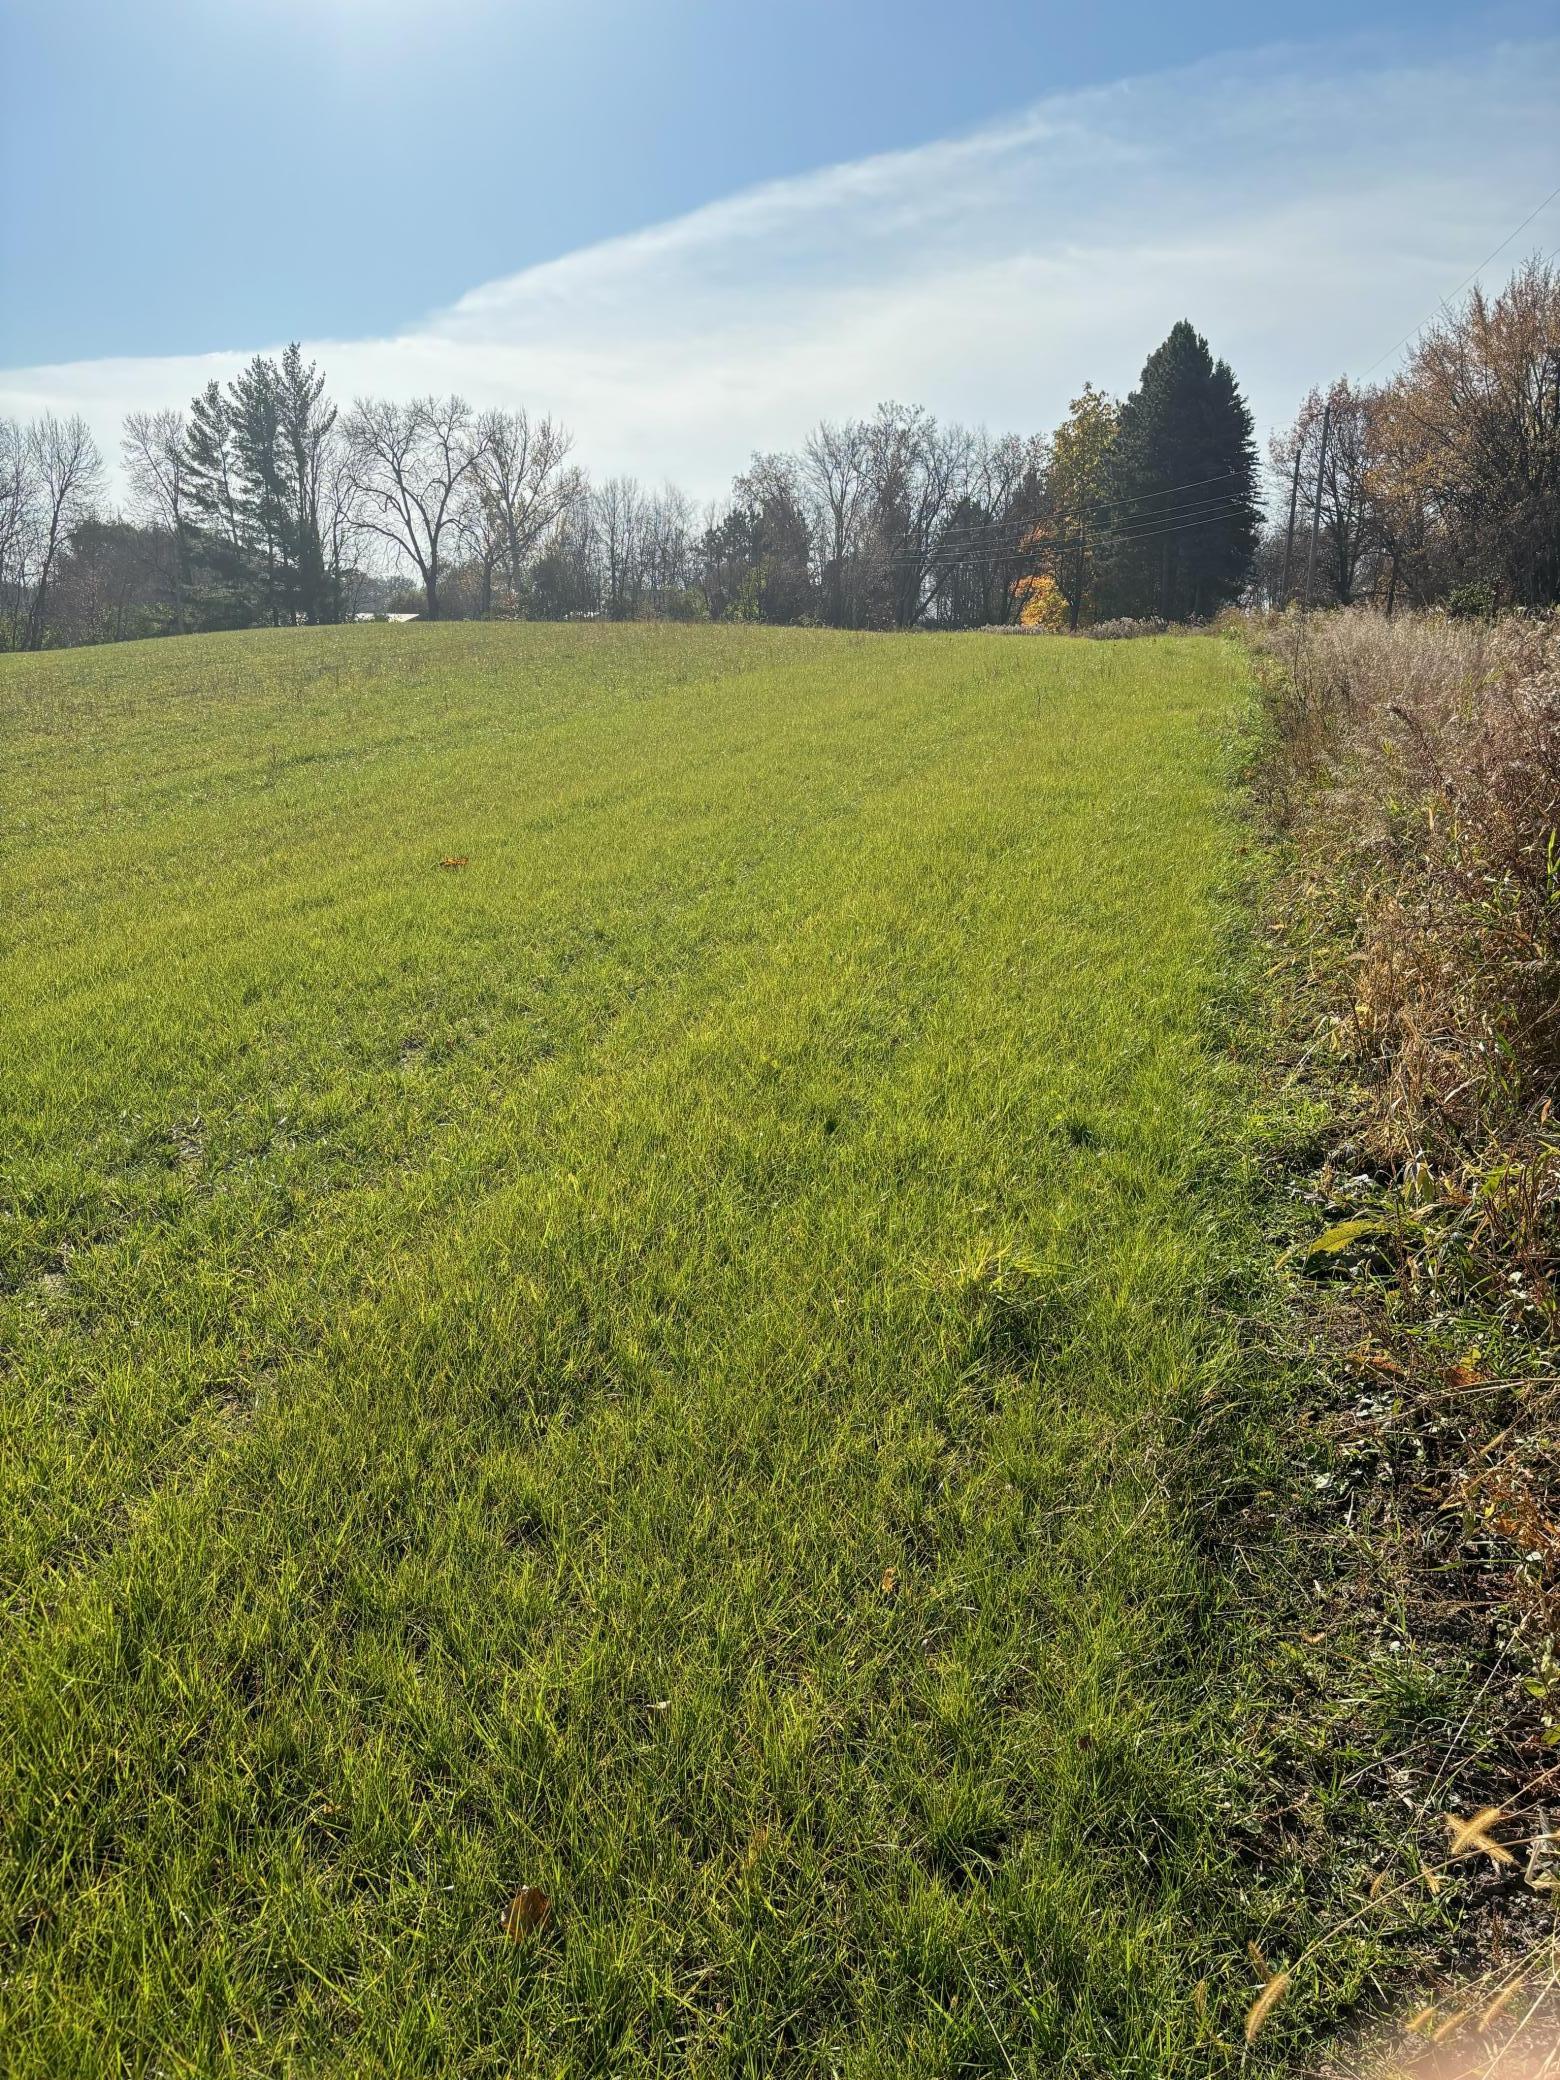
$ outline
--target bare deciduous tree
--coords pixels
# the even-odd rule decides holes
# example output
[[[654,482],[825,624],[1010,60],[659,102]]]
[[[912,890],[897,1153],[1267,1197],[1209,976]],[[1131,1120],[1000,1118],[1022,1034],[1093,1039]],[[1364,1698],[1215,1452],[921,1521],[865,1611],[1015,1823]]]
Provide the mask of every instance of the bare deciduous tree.
[[[693,554],[698,511],[692,499],[676,485],[667,484],[647,502],[643,542],[643,573],[646,588],[657,611],[682,615],[688,611],[687,595],[694,584]]]
[[[505,564],[511,598],[517,603],[524,587],[526,568],[532,554],[585,491],[583,473],[567,464],[573,436],[547,416],[533,422],[524,410],[486,414],[481,423],[481,451],[475,475],[482,538],[478,551],[489,573],[497,562]]]
[[[861,421],[821,422],[804,443],[801,459],[801,478],[812,509],[812,534],[818,549],[825,618],[834,626],[853,625],[856,618],[856,589],[851,577],[859,546],[860,522],[867,508],[869,489],[869,430]]]
[[[464,398],[454,395],[440,401],[428,395],[405,404],[383,399],[358,399],[345,429],[362,527],[408,556],[421,578],[428,619],[439,618],[439,585],[447,538],[460,534],[485,450],[482,425]]]
[[[176,632],[185,633],[189,561],[189,492],[186,458],[186,425],[183,413],[167,408],[153,413],[133,412],[125,416],[122,446],[125,473],[136,517],[166,552],[162,560],[163,573],[174,600]]]
[[[884,611],[896,627],[910,627],[918,623],[930,592],[938,537],[947,514],[967,481],[973,449],[972,439],[961,427],[941,428],[925,409],[885,402],[866,431],[876,572]]]
[[[601,606],[606,615],[615,619],[633,618],[638,612],[644,584],[643,545],[646,526],[646,499],[636,479],[620,477],[607,480],[592,495],[594,534],[601,565]]]
[[[12,419],[0,419],[0,626],[7,648],[19,645],[29,591],[29,557],[33,519],[36,511],[35,457],[28,430]]]
[[[1305,400],[1292,428],[1271,440],[1269,452],[1277,479],[1293,484],[1295,461],[1299,460],[1297,510],[1303,517],[1317,510],[1318,468],[1321,474],[1317,571],[1326,595],[1342,605],[1374,593],[1383,535],[1372,487],[1377,414],[1374,394],[1341,378],[1326,393],[1314,388]],[[1320,448],[1324,416],[1328,431],[1325,461]],[[1291,557],[1292,578],[1297,566]]]
[[[365,574],[359,567],[364,529],[362,509],[352,454],[345,441],[337,437],[329,443],[321,469],[318,498],[318,525],[330,605],[329,619],[339,622],[350,618],[357,608]]]
[[[46,635],[49,588],[61,553],[73,529],[88,516],[102,483],[102,462],[90,430],[79,414],[63,420],[47,413],[26,429],[27,462],[24,476],[28,488],[19,526],[27,568],[27,602],[20,629],[20,648],[41,649]]]

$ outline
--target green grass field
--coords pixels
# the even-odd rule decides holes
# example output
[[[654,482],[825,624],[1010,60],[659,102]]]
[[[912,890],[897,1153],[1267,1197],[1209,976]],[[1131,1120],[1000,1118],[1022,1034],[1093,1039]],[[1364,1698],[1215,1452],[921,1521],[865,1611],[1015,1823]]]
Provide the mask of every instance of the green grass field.
[[[1228,966],[1233,818],[1222,766],[1245,697],[1237,655],[1207,639],[1102,644],[711,629],[417,626],[249,635],[0,660],[7,840],[0,1519],[7,1621],[0,1676],[0,2068],[19,2076],[758,2074],[1152,2076],[1219,2070],[1192,1998],[1206,1973],[1238,2034],[1246,1927],[1206,1780],[1221,1743],[1219,1594],[1191,1537],[1189,1417],[1231,1386],[1232,1339],[1213,1300],[1250,1247],[1218,1181],[1239,1098],[1209,1021]],[[550,1895],[550,1918],[514,1942],[501,1923],[519,1886]]]

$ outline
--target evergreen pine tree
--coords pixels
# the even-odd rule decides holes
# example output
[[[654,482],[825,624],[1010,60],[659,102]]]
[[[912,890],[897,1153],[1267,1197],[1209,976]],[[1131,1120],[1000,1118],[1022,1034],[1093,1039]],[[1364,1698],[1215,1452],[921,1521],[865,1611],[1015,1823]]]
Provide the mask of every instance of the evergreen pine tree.
[[[243,626],[251,617],[251,591],[239,479],[239,465],[228,401],[215,379],[191,401],[185,434],[184,465],[192,530],[191,547],[193,610],[198,625],[209,627]]]
[[[1176,620],[1206,616],[1239,596],[1249,578],[1258,530],[1257,463],[1251,416],[1227,362],[1214,362],[1205,339],[1183,319],[1145,363],[1138,388],[1126,399],[1110,454],[1107,495],[1110,536],[1104,589],[1114,612]]]
[[[296,585],[296,605],[305,620],[313,625],[335,617],[334,594],[321,537],[320,512],[323,477],[338,409],[324,399],[325,379],[313,363],[303,364],[300,346],[295,341],[285,350],[277,377],[278,423],[292,505],[289,517],[290,559]]]
[[[292,519],[295,503],[290,475],[290,458],[281,437],[281,376],[275,364],[258,355],[229,387],[229,412],[238,464],[241,507],[262,593],[263,617],[273,625],[292,620],[295,608],[295,562]]]

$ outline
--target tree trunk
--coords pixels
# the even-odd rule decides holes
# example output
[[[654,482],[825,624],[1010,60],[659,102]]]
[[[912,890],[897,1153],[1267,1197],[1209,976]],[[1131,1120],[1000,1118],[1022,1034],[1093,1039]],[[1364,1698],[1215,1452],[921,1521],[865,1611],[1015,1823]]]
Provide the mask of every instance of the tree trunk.
[[[176,633],[182,636],[186,631],[184,564],[185,547],[180,523],[176,521],[174,533],[173,581],[175,599]]]

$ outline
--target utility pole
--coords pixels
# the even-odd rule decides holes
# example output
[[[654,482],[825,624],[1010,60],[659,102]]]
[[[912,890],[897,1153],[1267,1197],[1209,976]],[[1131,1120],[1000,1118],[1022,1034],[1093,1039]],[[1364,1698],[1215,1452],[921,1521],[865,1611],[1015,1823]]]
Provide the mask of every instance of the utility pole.
[[[1281,612],[1288,601],[1289,583],[1303,442],[1297,441],[1296,453],[1294,465],[1285,549],[1277,605]]]
[[[1330,428],[1330,399],[1324,410],[1312,519],[1303,607],[1307,613],[1311,607],[1323,484]]]
[[[1078,629],[1082,597],[1085,581],[1087,534],[1086,510],[1080,525],[1079,550],[1074,592],[1071,603],[1069,621],[1070,631],[1076,633]]]

